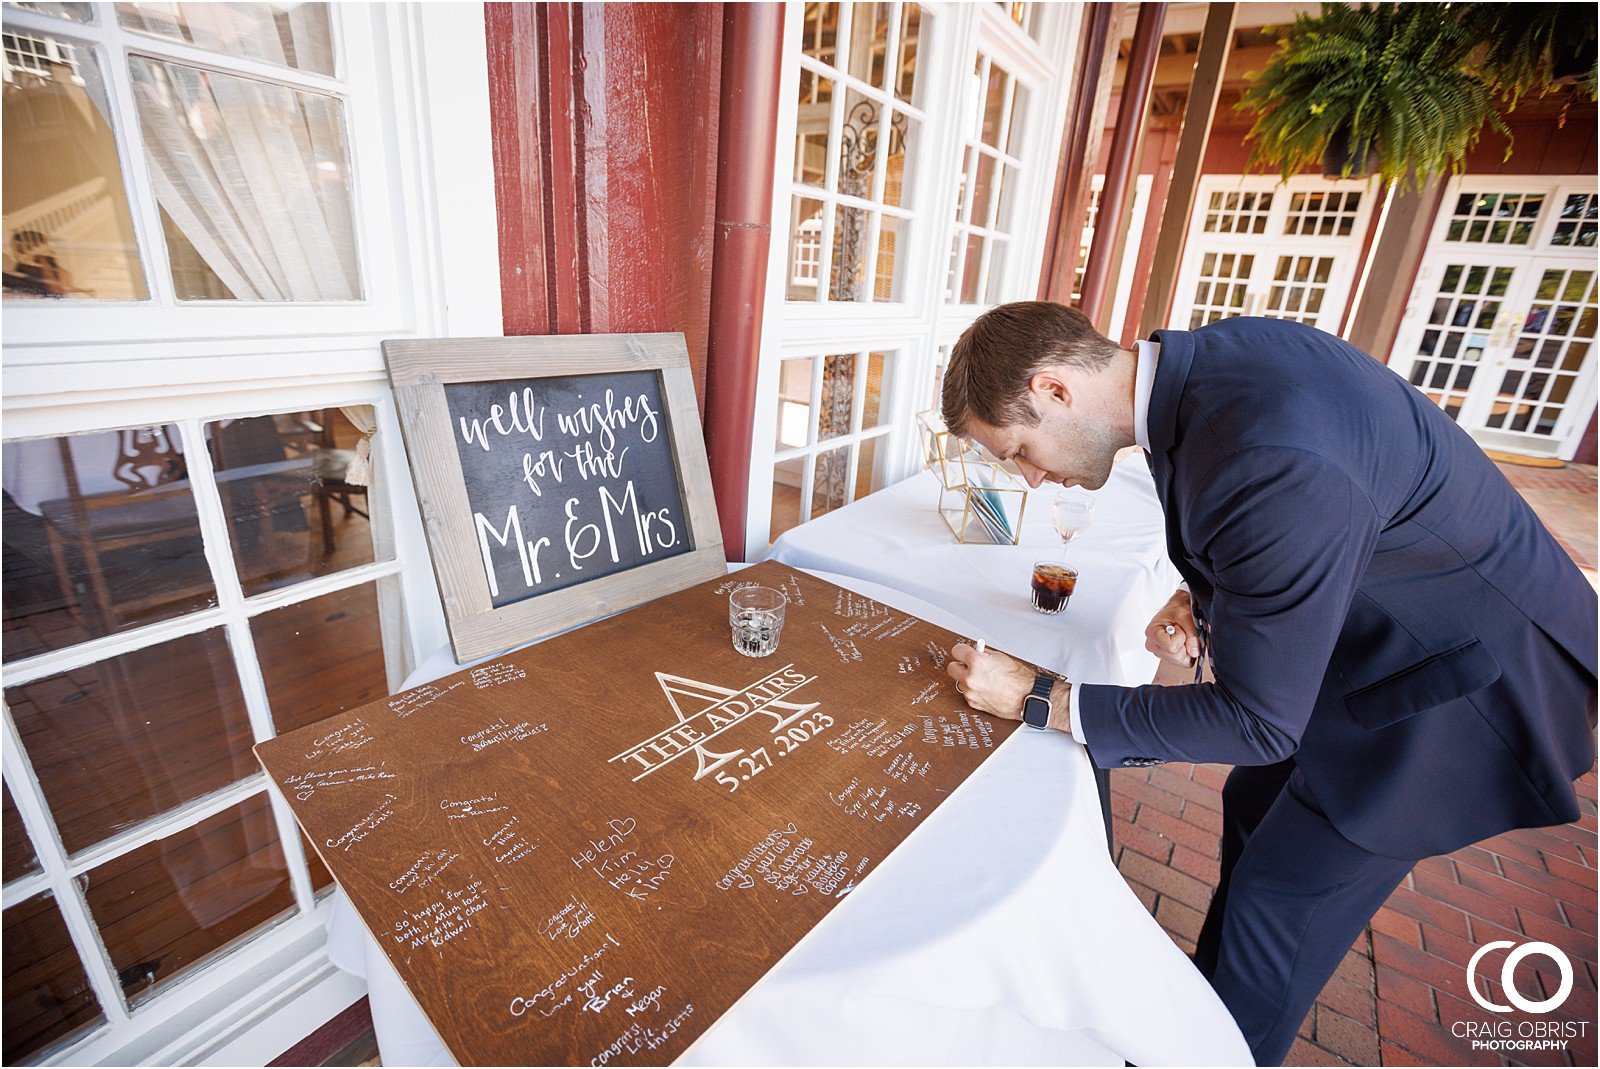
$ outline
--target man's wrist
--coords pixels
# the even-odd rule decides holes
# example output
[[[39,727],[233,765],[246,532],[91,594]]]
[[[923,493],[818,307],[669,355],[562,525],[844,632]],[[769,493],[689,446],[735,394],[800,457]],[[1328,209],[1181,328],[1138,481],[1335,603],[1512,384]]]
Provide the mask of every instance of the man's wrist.
[[[1050,709],[1047,726],[1052,729],[1071,735],[1070,701],[1071,685],[1067,680],[1058,677],[1052,688],[1049,699]]]

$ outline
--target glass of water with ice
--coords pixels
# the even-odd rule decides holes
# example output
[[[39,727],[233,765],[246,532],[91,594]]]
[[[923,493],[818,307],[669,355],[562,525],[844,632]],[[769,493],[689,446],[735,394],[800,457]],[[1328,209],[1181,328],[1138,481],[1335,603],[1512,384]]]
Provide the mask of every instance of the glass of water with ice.
[[[729,616],[733,648],[744,656],[763,657],[773,654],[777,649],[784,620],[787,600],[783,593],[771,588],[755,586],[737,589],[729,597]]]

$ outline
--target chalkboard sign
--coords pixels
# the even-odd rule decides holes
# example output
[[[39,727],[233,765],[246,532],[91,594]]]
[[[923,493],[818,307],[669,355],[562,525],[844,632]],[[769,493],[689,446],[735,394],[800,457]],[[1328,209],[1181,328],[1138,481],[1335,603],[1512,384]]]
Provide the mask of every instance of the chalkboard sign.
[[[487,654],[599,618],[723,573],[725,564],[683,336],[661,334],[384,342],[384,347],[455,653],[462,660]]]
[[[1020,726],[971,711],[944,671],[956,635],[882,603],[771,561],[262,743],[255,750],[277,790],[438,1033],[462,1065],[666,1065],[673,1061],[861,884]],[[751,659],[732,649],[726,612],[729,593],[750,584],[777,588],[788,598],[787,620],[775,655]]]
[[[689,551],[690,547],[657,372],[629,372],[546,379],[535,382],[455,383],[444,388],[478,542],[494,608]]]

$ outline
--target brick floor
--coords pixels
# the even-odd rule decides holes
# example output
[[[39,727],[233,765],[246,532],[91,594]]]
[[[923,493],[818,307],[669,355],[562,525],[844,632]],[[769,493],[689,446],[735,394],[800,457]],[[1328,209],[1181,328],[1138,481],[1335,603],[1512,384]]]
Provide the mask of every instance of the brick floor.
[[[1597,537],[1596,520],[1597,470],[1595,466],[1570,464],[1562,468],[1538,468],[1500,463],[1502,470],[1580,567],[1591,575],[1597,570]]]
[[[1513,832],[1418,865],[1362,934],[1304,1022],[1287,1065],[1596,1065],[1596,1047],[1596,772],[1592,769],[1578,784],[1583,816],[1577,824]],[[1112,785],[1119,868],[1137,895],[1180,948],[1192,953],[1201,915],[1216,884],[1223,766],[1171,764],[1154,768],[1113,772]],[[1495,939],[1549,941],[1567,952],[1575,968],[1573,994],[1547,1019],[1588,1022],[1584,1038],[1573,1040],[1567,1052],[1495,1054],[1473,1050],[1450,1032],[1453,1024],[1490,1017],[1470,1000],[1464,970],[1475,949]],[[1500,465],[1590,579],[1596,583],[1596,468],[1583,466],[1546,469]],[[1557,981],[1552,968],[1535,972],[1550,995]],[[1528,966],[1548,965],[1548,959],[1531,958]]]

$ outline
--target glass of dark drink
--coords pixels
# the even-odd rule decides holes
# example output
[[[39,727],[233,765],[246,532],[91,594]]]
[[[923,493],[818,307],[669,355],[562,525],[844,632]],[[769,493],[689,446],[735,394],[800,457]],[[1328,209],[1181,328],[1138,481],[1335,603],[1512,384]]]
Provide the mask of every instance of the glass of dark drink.
[[[1057,562],[1042,561],[1035,563],[1032,573],[1031,584],[1033,606],[1036,611],[1047,614],[1059,613],[1066,607],[1075,588],[1078,575],[1076,570]]]

